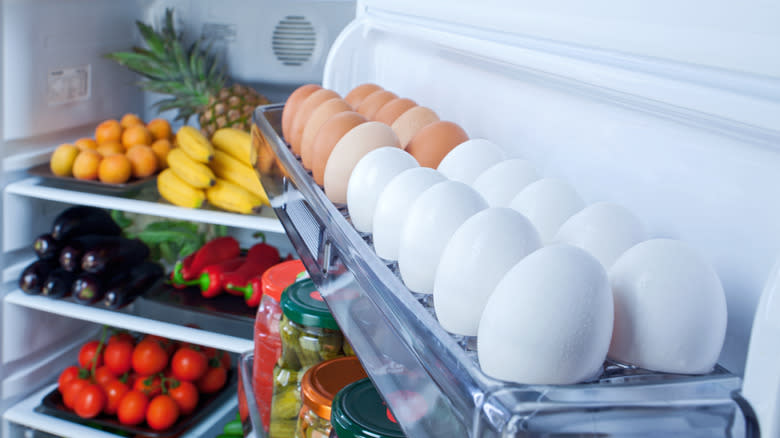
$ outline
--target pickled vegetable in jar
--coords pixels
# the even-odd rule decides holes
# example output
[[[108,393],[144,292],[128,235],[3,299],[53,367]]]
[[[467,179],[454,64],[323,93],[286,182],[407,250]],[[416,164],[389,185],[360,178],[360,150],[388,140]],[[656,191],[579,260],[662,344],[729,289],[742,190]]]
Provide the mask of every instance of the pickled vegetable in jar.
[[[374,386],[370,379],[367,378],[351,383],[338,392],[332,403],[331,412],[331,421],[332,429],[329,438],[393,438],[405,436],[400,426],[393,417],[383,399]]]

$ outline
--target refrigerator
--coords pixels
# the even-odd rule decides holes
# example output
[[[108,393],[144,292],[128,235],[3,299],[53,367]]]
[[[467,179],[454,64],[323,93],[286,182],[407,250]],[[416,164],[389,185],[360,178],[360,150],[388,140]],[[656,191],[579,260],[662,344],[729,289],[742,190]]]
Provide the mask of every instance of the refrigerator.
[[[103,323],[200,343],[240,354],[252,349],[251,334],[226,334],[219,318],[203,331],[186,326],[183,317],[105,313],[67,303],[52,304],[27,297],[15,287],[20,270],[33,258],[29,244],[66,205],[84,204],[229,226],[236,235],[259,229],[268,233],[300,257],[369,374],[408,436],[777,436],[778,349],[775,344],[780,210],[774,204],[780,181],[780,62],[774,53],[780,42],[780,6],[767,2],[590,2],[558,1],[542,3],[499,0],[472,2],[360,0],[356,2],[140,1],[136,2],[4,0],[2,6],[1,88],[3,293],[0,350],[0,409],[3,413],[3,436],[43,433],[70,436],[108,436],[99,432],[60,423],[34,412],[39,399],[82,343]],[[279,127],[283,101],[300,83],[315,82],[342,95],[369,81],[435,110],[441,119],[460,124],[471,138],[485,138],[503,147],[508,156],[529,160],[540,175],[568,181],[587,204],[606,201],[622,205],[641,219],[649,238],[675,238],[695,248],[716,271],[725,292],[728,313],[726,333],[716,369],[700,376],[621,372],[578,385],[518,385],[486,377],[469,348],[443,330],[388,266],[371,251],[370,237],[354,231],[342,206],[332,204],[285,145]],[[158,96],[136,90],[134,76],[102,58],[102,54],[138,43],[134,20],[160,21],[166,7],[175,7],[187,31],[218,34],[232,78],[253,84],[276,104],[254,111],[253,141],[276,164],[261,177],[274,209],[258,217],[190,210],[143,199],[62,188],[27,175],[30,168],[45,161],[55,145],[89,134],[104,116],[133,112],[150,116]],[[327,43],[310,54],[317,59],[295,66],[273,63],[273,28],[284,18],[306,16]],[[214,433],[234,404],[227,404],[188,434],[193,437]]]

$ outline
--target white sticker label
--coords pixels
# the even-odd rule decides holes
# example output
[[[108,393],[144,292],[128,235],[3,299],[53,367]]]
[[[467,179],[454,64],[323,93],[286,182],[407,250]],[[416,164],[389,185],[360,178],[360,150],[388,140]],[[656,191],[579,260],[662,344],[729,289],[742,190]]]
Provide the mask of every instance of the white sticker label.
[[[87,64],[81,66],[64,68],[56,70],[50,71],[47,78],[47,101],[50,106],[85,100],[89,99],[91,87],[91,65]]]
[[[237,26],[234,24],[217,23],[213,22],[208,22],[203,24],[202,29],[202,34],[205,39],[208,40],[222,41],[231,42],[236,40],[237,32]]]

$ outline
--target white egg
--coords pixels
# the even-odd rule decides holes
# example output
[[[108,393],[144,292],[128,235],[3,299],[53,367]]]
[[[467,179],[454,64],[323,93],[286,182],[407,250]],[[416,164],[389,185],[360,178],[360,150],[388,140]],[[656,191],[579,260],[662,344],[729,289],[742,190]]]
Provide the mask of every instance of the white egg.
[[[541,246],[540,238],[530,221],[517,211],[504,207],[492,207],[479,212],[467,219],[454,233],[444,249],[436,273],[433,290],[434,306],[438,320],[445,330],[459,335],[476,336],[480,318],[486,302],[496,285],[508,270],[523,258]]]
[[[497,379],[526,384],[573,384],[599,375],[608,351],[613,324],[613,302],[606,272],[600,263],[591,255],[579,248],[564,243],[541,248],[524,258],[508,271],[488,300],[480,321],[478,333],[478,357],[481,368],[486,374]]]
[[[653,239],[639,243],[622,254],[609,271],[615,306],[615,325],[609,356],[618,361],[657,371],[690,374],[710,373],[716,363],[724,343],[727,321],[727,310],[725,294],[716,271],[694,249],[680,241],[669,239]]]
[[[506,207],[515,196],[524,188],[529,184],[540,178],[533,166],[528,160],[514,158],[502,161],[484,170],[474,181],[471,185],[476,190],[486,199],[490,206]]]
[[[398,148],[390,147],[384,147],[372,151],[367,154],[357,163],[350,176],[347,188],[347,205],[351,221],[357,230],[363,232],[372,232],[374,213],[379,195],[392,178],[405,170],[419,166],[416,160],[408,153]]]
[[[528,185],[510,201],[509,207],[514,209],[525,215],[535,226],[544,244],[550,243],[560,227],[566,220],[585,206],[584,202],[576,191],[567,183],[561,180],[553,178],[543,178]]]
[[[487,168],[503,160],[505,155],[503,150],[499,146],[488,140],[484,139],[470,139],[460,144],[450,151],[442,160],[438,166],[437,169],[449,179],[470,184]]]
[[[445,246],[457,228],[470,217],[488,206],[482,197],[468,185],[460,182],[447,180],[431,186],[416,198],[403,222],[401,230],[398,254],[398,265],[402,280],[412,292],[432,294],[436,269]]]
[[[597,258],[605,268],[609,269],[617,258],[628,249],[647,238],[642,224],[636,216],[625,208],[617,204],[606,202],[599,202],[588,206],[572,216],[561,226],[553,239],[554,242],[568,243],[586,250]]]
[[[375,251],[380,258],[393,261],[398,260],[398,251],[402,225],[414,200],[425,190],[435,184],[447,180],[442,174],[434,169],[421,167],[404,170],[389,181],[378,197],[374,213],[373,226],[373,242]]]

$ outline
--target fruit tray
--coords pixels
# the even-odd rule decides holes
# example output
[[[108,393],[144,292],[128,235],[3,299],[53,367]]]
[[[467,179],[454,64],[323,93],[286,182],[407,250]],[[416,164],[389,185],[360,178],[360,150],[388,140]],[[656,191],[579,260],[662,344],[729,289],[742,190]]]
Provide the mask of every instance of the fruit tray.
[[[737,395],[742,380],[721,367],[706,375],[692,376],[657,373],[609,362],[605,363],[602,374],[590,382],[574,385],[523,385],[499,381],[483,374],[467,342],[444,331],[429,310],[403,284],[391,265],[387,265],[372,250],[369,236],[358,233],[351,225],[345,206],[331,204],[280,135],[282,104],[261,106],[254,112],[253,145],[258,151],[258,169],[272,205],[311,276],[375,384],[395,413],[408,436],[511,436],[527,433],[565,433],[577,435],[629,434],[633,436],[750,436],[755,429],[748,405]]]
[[[133,179],[125,183],[117,184],[104,183],[96,180],[82,180],[71,177],[63,177],[53,174],[50,169],[48,163],[43,163],[27,170],[28,174],[41,178],[57,186],[71,190],[90,191],[98,193],[115,195],[132,194],[137,192],[156,180],[156,174],[140,179]]]

